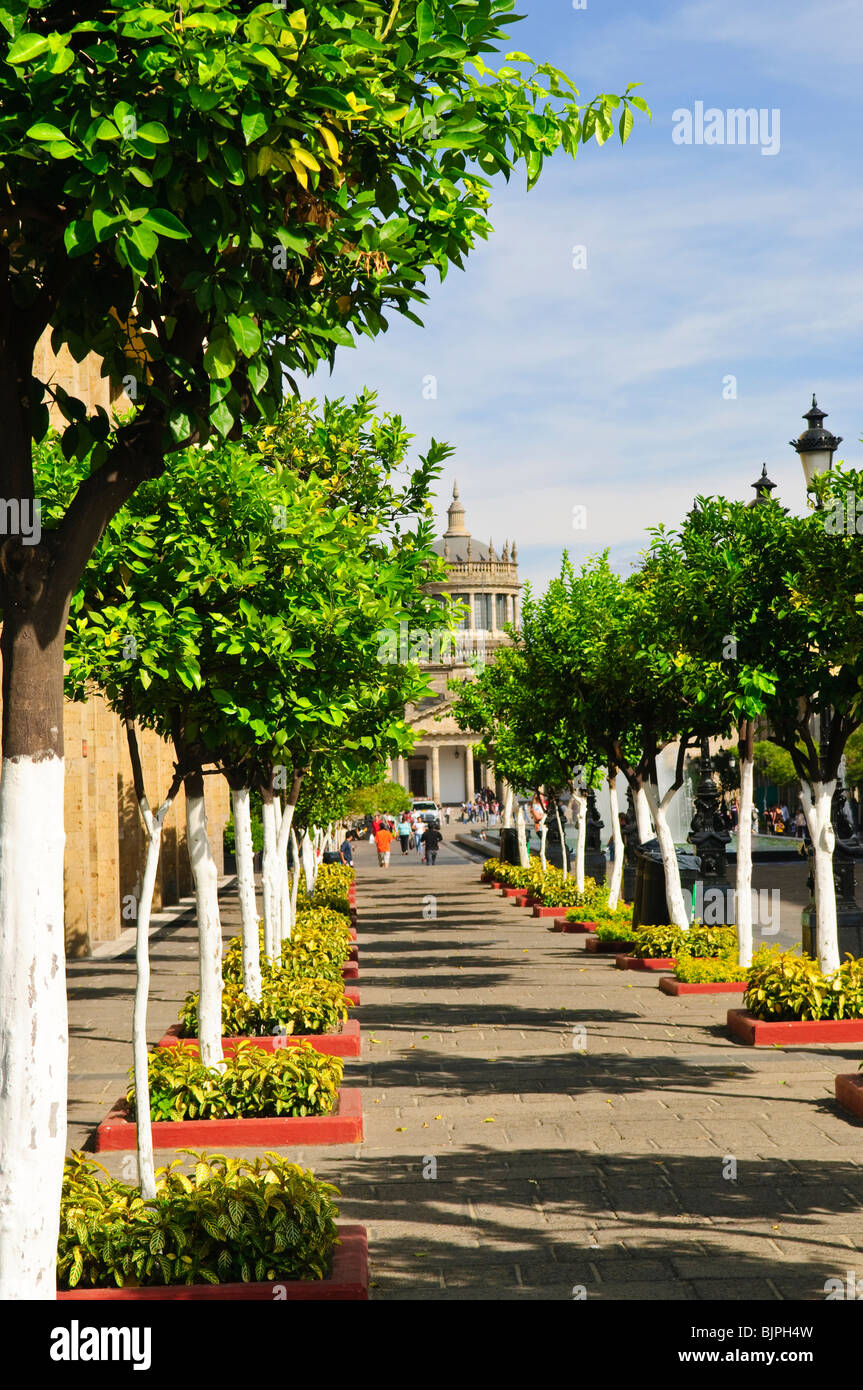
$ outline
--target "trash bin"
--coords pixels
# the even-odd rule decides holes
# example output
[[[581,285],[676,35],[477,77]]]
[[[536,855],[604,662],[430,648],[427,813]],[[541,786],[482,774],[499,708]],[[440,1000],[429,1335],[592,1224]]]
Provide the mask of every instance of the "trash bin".
[[[325,851],[322,858],[322,862],[325,864],[333,864],[341,862],[341,857],[339,851]]]
[[[654,838],[638,846],[636,853],[637,868],[633,908],[633,925],[662,925],[668,922],[668,912],[664,870],[658,839]],[[676,852],[685,904],[700,874],[698,859],[692,854],[677,848]],[[687,911],[691,921],[691,910]]]
[[[518,839],[518,833],[516,828],[502,828],[500,832],[500,846],[499,855],[501,862],[508,864],[519,864]]]

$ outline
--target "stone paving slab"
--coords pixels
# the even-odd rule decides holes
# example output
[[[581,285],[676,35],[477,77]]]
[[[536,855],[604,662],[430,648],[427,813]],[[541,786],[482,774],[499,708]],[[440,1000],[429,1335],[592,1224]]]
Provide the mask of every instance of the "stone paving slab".
[[[373,1298],[386,1300],[561,1299],[602,1300],[822,1300],[825,1278],[846,1276],[863,1247],[863,1124],[846,1117],[832,1103],[833,1077],[863,1061],[863,1048],[747,1049],[725,1037],[726,998],[707,996],[673,999],[660,993],[654,979],[617,972],[609,958],[595,957],[478,883],[478,867],[447,843],[433,869],[401,856],[382,872],[366,845],[357,854],[364,1058],[346,1062],[346,1082],[364,1087],[364,1144],[280,1150],[340,1187],[342,1219],[365,1222],[370,1234]],[[70,1147],[80,1147],[127,1083],[134,959],[70,962],[71,1070]],[[154,1042],[174,1020],[185,993],[196,985],[195,927],[188,917],[154,933],[149,1037]],[[224,937],[238,932],[236,901],[230,889],[223,896]],[[436,899],[437,918],[422,918],[429,893]],[[119,1173],[122,1155],[105,1155],[106,1166]],[[729,1157],[737,1161],[736,1181],[724,1175]],[[574,1028],[585,1029],[580,1050],[572,1046]]]

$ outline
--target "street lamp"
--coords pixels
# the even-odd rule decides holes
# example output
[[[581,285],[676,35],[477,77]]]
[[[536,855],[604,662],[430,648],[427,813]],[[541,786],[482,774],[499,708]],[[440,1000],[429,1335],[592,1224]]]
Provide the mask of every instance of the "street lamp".
[[[835,436],[822,425],[826,415],[818,406],[813,392],[812,405],[802,418],[808,421],[808,428],[801,433],[798,439],[789,442],[799,455],[806,482],[807,493],[813,489],[816,477],[832,468],[833,454],[842,440],[842,436]]]
[[[831,809],[831,820],[835,838],[834,861],[834,877],[837,893],[837,913],[839,924],[840,951],[858,955],[863,939],[863,915],[855,900],[855,865],[863,856],[863,847],[844,783],[845,760],[843,755],[837,774]],[[843,437],[834,435],[822,424],[827,415],[818,406],[814,393],[811,408],[803,417],[809,424],[797,440],[788,441],[800,457],[808,493],[814,489],[816,479],[831,469],[834,454]],[[810,955],[817,956],[817,945],[813,925],[816,929],[814,898],[803,914],[803,949]],[[825,703],[821,708],[819,733],[822,778],[826,779],[825,755],[830,735],[831,707]]]

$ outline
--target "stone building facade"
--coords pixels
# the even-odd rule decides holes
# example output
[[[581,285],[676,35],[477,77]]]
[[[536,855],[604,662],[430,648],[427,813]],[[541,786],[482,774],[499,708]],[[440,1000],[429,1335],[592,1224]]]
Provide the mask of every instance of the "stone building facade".
[[[391,777],[418,798],[430,798],[442,805],[459,806],[485,787],[494,786],[492,769],[478,762],[471,737],[460,730],[450,712],[453,698],[447,687],[449,680],[473,678],[472,658],[485,663],[493,661],[497,649],[510,640],[503,630],[504,623],[519,624],[519,584],[516,543],[505,542],[499,555],[490,540],[487,545],[474,539],[466,528],[464,507],[455,483],[446,532],[433,548],[447,563],[447,580],[429,586],[430,592],[445,595],[464,604],[466,611],[454,649],[422,663],[435,693],[406,711],[406,718],[417,739],[409,756],[392,760]]]
[[[100,697],[95,696],[82,705],[67,701],[64,713],[66,846],[64,880],[66,945],[69,956],[87,955],[98,944],[117,938],[123,930],[134,925],[133,904],[140,889],[146,844],[135,797],[124,725]],[[50,349],[50,332],[46,332],[37,348],[33,372],[42,380],[51,380],[90,405],[121,410],[131,404],[118,387],[101,375],[101,361],[92,353],[79,364],[64,348],[56,357]],[[185,802],[182,788],[164,826],[160,867],[152,907],[157,911],[193,891],[185,833]],[[148,797],[158,805],[169,787],[173,773],[173,752],[169,745],[150,732],[139,730],[139,744]],[[223,833],[230,811],[229,791],[223,777],[204,778],[209,838],[219,872],[223,870]],[[53,424],[59,426],[63,420],[49,403]]]

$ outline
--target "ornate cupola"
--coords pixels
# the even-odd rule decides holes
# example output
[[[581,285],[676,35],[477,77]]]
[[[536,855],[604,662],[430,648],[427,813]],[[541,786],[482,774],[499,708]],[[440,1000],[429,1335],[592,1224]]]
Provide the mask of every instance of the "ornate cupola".
[[[459,498],[459,492],[457,482],[453,483],[453,499],[448,509],[448,527],[445,533],[445,537],[456,536],[465,536],[469,535],[465,525],[465,509]]]

